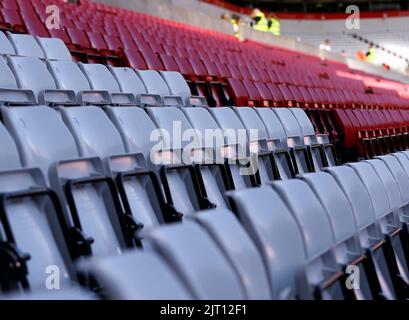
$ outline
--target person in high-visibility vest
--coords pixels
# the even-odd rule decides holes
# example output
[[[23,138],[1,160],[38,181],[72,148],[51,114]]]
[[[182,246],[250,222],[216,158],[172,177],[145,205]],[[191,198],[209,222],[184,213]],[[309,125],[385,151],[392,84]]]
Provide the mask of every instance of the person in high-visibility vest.
[[[239,31],[240,16],[233,14],[232,14],[225,13],[221,15],[221,19],[224,20],[229,21],[233,28],[234,36],[239,39],[240,39],[240,29]]]
[[[252,12],[251,17],[253,20],[253,27],[256,31],[257,30],[265,32],[269,30],[268,23],[268,21],[264,13],[259,9],[255,8]]]
[[[276,36],[280,36],[280,21],[278,17],[273,13],[271,13],[268,20],[268,24],[269,30],[272,34]]]
[[[366,53],[366,61],[371,62],[369,63],[374,63],[375,59],[375,49],[372,43],[368,45],[370,46],[369,47],[367,52]]]

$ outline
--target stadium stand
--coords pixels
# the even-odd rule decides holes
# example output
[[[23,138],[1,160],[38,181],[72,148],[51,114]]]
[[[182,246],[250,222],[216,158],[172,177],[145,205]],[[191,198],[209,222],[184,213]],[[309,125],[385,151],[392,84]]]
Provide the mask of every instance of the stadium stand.
[[[43,11],[48,1],[7,0],[0,4],[6,32],[0,32],[0,201],[0,294],[9,299],[343,299],[407,299],[409,280],[409,193],[408,86],[353,70],[336,62],[320,63],[318,58],[250,41],[242,43],[231,37],[122,9],[86,1],[79,5],[60,2],[63,27],[58,37],[43,26]],[[61,288],[54,296],[47,288],[48,266],[57,267],[61,276]],[[345,288],[350,266],[356,266],[361,272],[360,288]]]

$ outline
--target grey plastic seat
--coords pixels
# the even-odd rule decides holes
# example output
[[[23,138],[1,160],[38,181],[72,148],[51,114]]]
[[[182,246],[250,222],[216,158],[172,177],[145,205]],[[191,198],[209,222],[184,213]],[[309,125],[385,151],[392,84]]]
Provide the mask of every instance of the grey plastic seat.
[[[284,108],[272,108],[273,111],[279,119],[283,126],[286,133],[287,140],[287,144],[290,149],[293,161],[294,169],[296,169],[297,173],[305,173],[314,171],[317,168],[313,168],[313,166],[310,154],[305,146],[303,133],[299,124],[297,120],[293,114],[290,109]]]
[[[132,68],[124,67],[116,67],[108,66],[109,69],[115,78],[120,88],[121,92],[134,94],[137,104],[142,106],[147,105],[162,105],[163,101],[161,95],[152,94],[148,93],[145,86],[140,78]]]
[[[401,219],[407,209],[406,208],[406,202],[402,197],[400,186],[394,177],[391,172],[383,161],[379,159],[373,159],[369,160],[364,161],[369,163],[374,169],[381,180],[384,186],[388,196],[388,201],[392,211],[394,211],[397,216]]]
[[[190,128],[190,124],[180,111],[176,108],[153,108],[149,109],[152,116],[152,119],[143,108],[135,107],[111,107],[107,109],[108,115],[120,133],[125,145],[127,153],[142,153],[146,161],[147,165],[151,170],[160,174],[162,182],[164,185],[169,219],[177,213],[190,214],[201,208],[199,203],[197,185],[194,173],[182,163],[180,146],[176,147],[180,150],[171,150],[174,146],[172,137],[173,129],[173,120],[178,120],[182,114],[183,128]],[[160,130],[159,124],[171,134],[163,134]]]
[[[299,108],[290,108],[289,110],[291,111],[298,122],[302,132],[304,139],[305,144],[311,148],[311,153],[314,166],[318,171],[323,167],[328,166],[332,166],[336,165],[336,164],[333,146],[329,142],[328,136],[324,134],[317,135],[315,131],[312,123],[303,109]]]
[[[72,57],[70,52],[65,44],[61,39],[57,38],[46,38],[36,37],[37,40],[45,55],[45,58],[49,60],[55,60],[72,61]]]
[[[349,265],[354,265],[358,267],[360,271],[360,288],[354,291],[355,295],[355,299],[374,299],[376,293],[372,291],[370,283],[373,279],[371,273],[367,271],[368,260],[358,238],[357,227],[353,210],[351,204],[333,176],[325,172],[309,173],[300,176],[311,188],[316,196],[320,201],[327,214],[329,217],[334,235],[335,241],[334,253],[338,263],[345,267]]]
[[[69,90],[73,90],[77,95],[83,91],[90,91],[91,87],[87,79],[78,66],[75,62],[67,60],[57,60],[53,61],[47,61],[48,68],[53,76],[57,85],[58,89]]]
[[[46,64],[38,58],[26,57],[8,57],[8,62],[16,78],[19,88],[33,91],[40,104],[71,104],[76,103],[75,93],[70,90],[58,90],[53,77],[47,68]]]
[[[220,157],[220,159],[217,158],[217,152],[221,149],[224,144],[224,136],[222,131],[217,124],[206,108],[198,107],[186,107],[181,109],[181,112],[186,116],[195,132],[197,139],[197,145],[193,148],[203,148],[204,152],[198,161],[195,159],[194,163],[200,171],[200,178],[202,179],[207,198],[219,208],[228,208],[228,204],[226,199],[225,192],[230,188],[230,184],[225,178],[226,167],[224,165],[224,158]],[[208,150],[212,155],[208,156]]]
[[[0,139],[2,146],[2,153],[0,157],[0,194],[8,194],[3,198],[4,212],[0,226],[0,236],[3,242],[14,244],[18,251],[11,248],[7,250],[2,247],[3,263],[13,265],[18,262],[21,268],[26,267],[29,274],[20,273],[20,276],[10,279],[10,289],[22,289],[28,286],[34,289],[46,289],[47,278],[50,277],[49,266],[54,266],[53,272],[58,272],[60,280],[59,285],[62,292],[73,287],[72,281],[76,278],[69,251],[66,241],[68,236],[66,226],[63,221],[64,217],[57,199],[53,199],[46,191],[46,182],[40,170],[36,169],[22,169],[16,145],[2,123],[0,129]],[[24,257],[25,253],[29,255],[28,259]],[[7,272],[6,267],[1,272]],[[14,286],[13,281],[18,282]]]
[[[374,168],[369,163],[364,162],[354,163],[348,164],[356,171],[370,194],[374,210],[375,217],[379,222],[382,231],[390,241],[390,245],[393,249],[393,253],[396,261],[396,264],[399,269],[399,273],[406,282],[409,283],[409,270],[406,258],[409,248],[407,243],[401,238],[405,231],[401,230],[401,224],[399,217],[390,205],[388,195],[384,185]]]
[[[191,91],[186,81],[180,72],[172,71],[160,71],[160,75],[162,76],[166,83],[169,88],[171,95],[183,97],[182,98],[185,106],[206,106],[208,105],[205,97],[199,96],[192,96]]]
[[[397,158],[391,155],[385,155],[377,157],[377,158],[383,161],[390,171],[398,184],[403,203],[401,207],[406,207],[409,203],[409,178],[405,170]],[[408,224],[408,219],[406,209],[400,216],[401,221]]]
[[[238,300],[247,298],[241,285],[239,276],[235,273],[229,261],[223,254],[209,235],[198,225],[192,222],[187,221],[182,224],[173,224],[154,229],[146,235],[146,240],[149,241],[149,247],[159,254],[171,266],[188,290],[194,299],[215,299],[213,300],[227,299]]]
[[[75,139],[78,150],[81,157],[100,157],[104,162],[109,175],[116,179],[119,174],[139,170],[139,175],[129,176],[129,179],[124,181],[122,186],[126,195],[122,195],[122,201],[127,203],[129,213],[138,223],[142,223],[147,228],[151,227],[163,222],[160,201],[156,197],[152,183],[143,173],[147,170],[146,162],[142,154],[134,153],[127,150],[120,134],[105,112],[100,107],[92,106],[83,106],[79,107],[69,107],[61,109],[62,118]]]
[[[265,125],[258,115],[254,108],[246,107],[235,107],[233,109],[243,124],[247,132],[247,136],[249,143],[250,152],[254,152],[258,154],[258,175],[260,180],[259,183],[264,184],[271,180],[281,179],[281,174],[286,178],[289,172],[280,172],[281,167],[277,165],[274,156],[268,149],[267,141],[269,140],[267,131]]]
[[[264,263],[257,248],[238,220],[231,211],[224,209],[211,209],[213,210],[200,211],[194,216],[196,221],[205,229],[217,244],[221,250],[231,263],[239,276],[249,299],[271,299],[270,284],[267,275]]]
[[[7,35],[15,50],[17,56],[30,57],[44,59],[45,57],[44,53],[39,44],[34,37],[28,34],[15,34],[8,32]]]
[[[269,108],[253,108],[257,113],[264,124],[267,130],[268,137],[267,144],[268,149],[274,153],[274,157],[279,171],[282,179],[288,179],[294,177],[294,170],[291,158],[288,150],[286,133],[283,126],[278,118],[274,112]]]
[[[194,171],[190,161],[186,163],[185,161],[184,148],[190,144],[194,146],[200,145],[196,138],[196,135],[188,120],[180,109],[176,107],[169,107],[165,108],[155,107],[148,107],[147,112],[150,116],[152,120],[165,136],[162,140],[164,142],[160,150],[171,153],[172,160],[166,157],[157,163],[169,202],[179,211],[186,215],[190,215],[201,209],[205,209],[206,205],[202,201],[201,193],[203,188],[197,179],[197,175]]]
[[[144,156],[148,164],[153,169],[152,161],[149,161],[151,157],[151,151],[157,142],[150,138],[157,128],[155,124],[143,108],[135,107],[110,107],[106,108],[107,114],[119,132],[123,140],[127,153],[142,153]],[[162,142],[165,144],[169,144],[169,142]]]
[[[103,294],[107,299],[128,300],[187,300],[193,298],[173,271],[171,267],[164,262],[158,255],[150,251],[146,250],[145,252],[137,251],[129,251],[120,256],[97,259],[87,262],[80,266],[81,270],[86,272],[94,277],[97,281]]]
[[[85,235],[93,237],[95,241],[91,246],[94,256],[119,253],[125,245],[119,220],[119,208],[114,199],[112,193],[106,185],[100,185],[101,181],[92,182],[98,177],[105,179],[104,169],[100,158],[80,158],[75,141],[58,112],[50,107],[42,106],[35,107],[16,107],[2,108],[2,112],[4,123],[16,142],[23,166],[28,167],[39,167],[47,179],[48,183],[59,195],[63,200],[67,200],[69,196],[73,199],[69,205],[70,213],[66,219],[83,231]],[[67,193],[68,187],[67,182],[72,192]]]
[[[105,65],[99,64],[89,64],[79,63],[78,65],[87,78],[91,86],[92,90],[101,91],[106,91],[110,93],[112,103],[119,105],[135,105],[135,97],[133,93],[129,92],[122,92],[115,78]]]
[[[2,32],[0,30],[0,56],[7,55],[15,55],[15,50],[13,46],[10,42],[6,35]]]
[[[325,282],[340,273],[341,269],[335,258],[333,248],[336,242],[330,219],[322,205],[306,182],[298,179],[292,179],[284,181],[278,181],[271,184],[286,204],[300,228],[304,241],[308,262],[305,268],[305,283],[304,290],[300,292],[301,296],[306,298],[310,297],[314,297],[315,290],[319,290],[319,295],[324,299],[344,299],[342,286],[343,284],[342,275],[335,281],[336,285],[326,287]]]
[[[161,96],[163,105],[168,106],[183,106],[184,102],[181,96],[172,95],[171,91],[165,81],[157,71],[151,70],[136,70],[137,75],[138,75],[144,84],[147,93]]]
[[[393,285],[393,279],[387,264],[389,257],[385,255],[383,250],[378,249],[385,245],[384,239],[379,222],[376,218],[370,194],[354,169],[348,166],[340,166],[336,167],[328,167],[325,171],[331,173],[346,195],[353,209],[359,234],[360,241],[363,248],[372,250],[375,260],[376,271],[381,284],[384,295],[392,299],[396,293],[396,289]]]
[[[234,205],[235,212],[246,230],[261,254],[268,271],[268,275],[272,290],[273,295],[273,299],[293,299],[297,297],[299,289],[298,276],[302,271],[307,261],[306,253],[302,235],[299,227],[281,198],[271,187],[261,187],[229,192],[228,195]]]
[[[258,161],[257,154],[250,153],[250,148],[247,136],[247,131],[243,124],[232,109],[228,107],[221,107],[219,108],[209,108],[208,110],[220,128],[223,132],[225,146],[232,147],[236,150],[235,151],[232,158],[237,158],[236,165],[230,165],[230,168],[234,189],[238,190],[239,189],[252,187],[257,185],[256,177],[258,166],[257,167]],[[247,173],[242,174],[242,171],[246,165]],[[232,159],[228,159],[229,163]]]

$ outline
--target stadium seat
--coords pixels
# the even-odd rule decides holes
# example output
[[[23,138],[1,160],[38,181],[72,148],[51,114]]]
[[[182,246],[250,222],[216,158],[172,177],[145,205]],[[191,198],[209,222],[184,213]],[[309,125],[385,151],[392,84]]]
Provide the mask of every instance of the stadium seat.
[[[229,192],[228,196],[231,201],[235,212],[238,216],[244,227],[259,250],[266,265],[273,294],[273,299],[295,299],[299,292],[298,275],[303,267],[306,263],[307,259],[302,235],[298,226],[287,207],[275,191],[269,187],[262,187]],[[292,251],[292,255],[287,253]],[[273,256],[271,252],[275,253]]]
[[[250,152],[254,152],[258,154],[258,167],[257,178],[260,185],[272,180],[281,179],[281,175],[287,176],[287,172],[279,172],[279,167],[276,165],[273,153],[268,150],[267,142],[268,138],[267,131],[264,124],[254,109],[249,107],[235,107],[234,110],[246,129]]]
[[[300,178],[307,182],[317,198],[319,199],[329,218],[333,232],[335,241],[334,252],[336,260],[344,269],[351,265],[357,266],[360,271],[360,285],[358,290],[347,291],[349,295],[354,294],[353,299],[362,300],[364,299],[369,300],[379,297],[379,279],[373,277],[373,264],[371,260],[366,257],[365,252],[361,245],[356,225],[354,213],[348,200],[341,188],[333,177],[329,174],[325,172],[313,173],[303,174]]]
[[[107,91],[110,95],[110,99],[112,104],[121,105],[135,105],[136,102],[134,94],[131,92],[122,92],[118,84],[113,75],[106,66],[99,64],[87,64],[79,63],[79,67],[88,79],[90,85],[92,90],[101,91]]]
[[[15,50],[17,56],[21,56],[37,58],[44,59],[45,57],[44,53],[39,44],[33,36],[26,34],[14,34],[9,32],[8,37]]]
[[[194,299],[211,299],[215,300],[226,299],[244,299],[246,296],[239,277],[235,272],[229,261],[207,233],[196,224],[192,222],[186,222],[182,224],[175,224],[169,225],[153,230],[146,236],[146,240],[154,251],[160,254],[167,263],[173,266],[173,269],[192,295]]]
[[[197,212],[194,218],[208,233],[216,243],[223,253],[231,263],[239,276],[246,292],[247,298],[252,300],[257,299],[271,299],[271,292],[265,266],[257,248],[238,220],[233,213],[225,209],[213,209],[204,211]]]
[[[365,186],[355,171],[350,167],[343,166],[339,166],[325,169],[332,174],[345,193],[354,211],[358,229],[360,234],[361,244],[367,251],[367,255],[372,254],[377,275],[380,280],[382,291],[387,298],[392,299],[400,295],[400,289],[396,284],[394,270],[389,267],[393,262],[390,255],[387,252],[388,244],[384,239],[379,224],[376,219],[370,195]]]
[[[295,174],[294,167],[290,155],[288,151],[286,134],[283,126],[280,121],[272,110],[268,108],[254,108],[263,122],[267,130],[268,136],[267,147],[268,145],[268,150],[272,151],[275,159],[276,165],[280,174],[280,179],[287,179],[292,178]]]
[[[10,57],[8,59],[8,63],[16,78],[19,88],[33,91],[36,99],[42,104],[56,104],[54,103],[69,104],[76,103],[75,93],[70,90],[65,90],[57,89],[54,79],[48,70],[44,62],[43,62],[37,58],[25,57]],[[38,81],[38,77],[42,79],[42,81]]]
[[[83,251],[76,253],[77,257],[82,254],[91,255],[117,254],[126,247],[121,227],[121,210],[115,189],[111,181],[105,176],[103,166],[99,158],[86,158],[80,159],[75,141],[57,112],[50,107],[42,106],[34,107],[16,107],[2,108],[2,113],[5,125],[11,133],[18,147],[23,166],[40,168],[49,184],[68,205],[69,212],[65,213],[67,221],[73,221],[75,227],[90,236],[84,237]],[[50,129],[53,134],[49,135]]]
[[[72,57],[71,54],[66,46],[62,40],[57,38],[42,38],[38,37],[37,40],[41,47],[45,55],[45,58],[49,60],[61,60],[72,61]]]
[[[167,106],[184,106],[183,98],[180,96],[176,96],[172,95],[168,86],[165,81],[160,75],[157,71],[149,70],[136,70],[137,75],[138,75],[144,84],[146,89],[147,93],[151,94],[155,94],[161,96],[163,101],[163,104]]]
[[[303,134],[300,126],[297,120],[293,114],[290,109],[282,108],[273,108],[273,110],[281,122],[284,129],[286,133],[286,143],[289,148],[290,153],[292,158],[294,169],[296,173],[303,173],[312,172],[318,169],[313,166],[311,153],[305,145]]]
[[[147,93],[145,86],[141,79],[137,75],[134,70],[130,68],[114,67],[109,67],[109,68],[119,85],[121,92],[129,92],[135,94],[135,102],[139,105],[143,106],[148,105],[162,105],[162,98],[160,95],[152,94]]]
[[[122,300],[160,300],[164,299],[177,300],[188,300],[193,298],[186,288],[167,264],[157,254],[147,251],[143,252],[131,251],[120,256],[100,258],[84,263],[80,266],[80,270],[89,274],[96,280],[101,289],[99,294],[104,296],[105,299]]]
[[[175,96],[181,96],[185,106],[207,106],[207,102],[205,97],[192,96],[190,89],[186,82],[186,81],[180,73],[172,71],[161,71],[160,73],[163,78],[168,86],[171,94]]]
[[[330,220],[322,205],[306,182],[296,179],[281,181],[272,183],[273,187],[284,201],[300,228],[304,241],[307,258],[310,262],[304,266],[305,274],[304,279],[300,280],[305,282],[303,289],[299,291],[301,298],[313,297],[316,299],[348,299],[344,292],[343,287],[344,281],[341,273],[342,269],[336,261],[333,247],[335,243],[333,231]],[[316,267],[318,263],[322,269]],[[325,268],[326,272],[322,272]]]

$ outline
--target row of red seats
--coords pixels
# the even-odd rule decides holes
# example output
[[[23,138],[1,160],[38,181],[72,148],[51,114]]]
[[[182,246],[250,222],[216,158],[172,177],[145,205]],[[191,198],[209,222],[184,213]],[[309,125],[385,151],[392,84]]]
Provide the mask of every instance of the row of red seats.
[[[335,122],[344,136],[343,139],[343,147],[348,150],[355,150],[358,156],[368,158],[409,148],[409,115],[407,111],[398,109],[394,110],[384,109],[385,110],[339,109],[334,109],[333,112]]]
[[[396,95],[371,93],[371,94],[338,88],[309,87],[304,86],[288,85],[284,83],[279,84],[270,82],[245,80],[241,80],[229,77],[228,82],[230,90],[230,95],[233,99],[233,105],[268,106],[296,106],[306,108],[314,107],[323,108],[404,108],[409,106],[408,100],[400,97]]]

